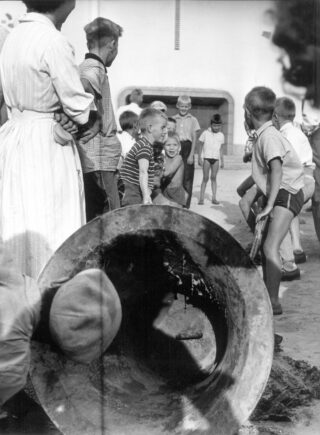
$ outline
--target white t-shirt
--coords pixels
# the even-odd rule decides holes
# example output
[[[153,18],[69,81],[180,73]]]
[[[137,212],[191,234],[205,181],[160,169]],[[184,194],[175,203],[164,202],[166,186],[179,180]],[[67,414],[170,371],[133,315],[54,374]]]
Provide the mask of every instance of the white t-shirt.
[[[314,166],[312,159],[313,159],[313,155],[311,147],[307,136],[303,133],[301,129],[294,126],[292,122],[288,122],[281,127],[280,131],[285,138],[289,141],[295,150],[303,166],[312,167]]]
[[[203,146],[202,150],[201,157],[205,158],[220,159],[220,150],[222,145],[224,144],[225,140],[224,134],[221,132],[214,133],[209,127],[207,130],[203,131],[200,136],[199,141],[203,142]]]
[[[122,150],[121,154],[124,159],[126,155],[130,150],[134,144],[135,142],[134,138],[126,131],[123,131],[117,135],[120,141]]]

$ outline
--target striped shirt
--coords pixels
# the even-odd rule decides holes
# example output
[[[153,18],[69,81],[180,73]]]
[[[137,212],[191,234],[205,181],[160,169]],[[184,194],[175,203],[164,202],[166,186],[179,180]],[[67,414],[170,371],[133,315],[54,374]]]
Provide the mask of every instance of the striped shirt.
[[[81,80],[83,81],[85,86],[90,86],[95,96],[95,103],[99,112],[102,116],[102,127],[100,132],[94,138],[84,145],[78,144],[79,152],[84,173],[96,171],[115,171],[118,165],[121,153],[121,145],[116,133],[117,133],[117,128],[111,98],[109,82],[105,66],[99,57],[89,52],[79,68]]]
[[[139,165],[138,161],[141,159],[146,159],[149,161],[148,174],[148,187],[153,190],[154,178],[154,156],[152,144],[143,136],[138,139],[126,156],[120,172],[123,180],[131,184],[140,185],[139,174]]]

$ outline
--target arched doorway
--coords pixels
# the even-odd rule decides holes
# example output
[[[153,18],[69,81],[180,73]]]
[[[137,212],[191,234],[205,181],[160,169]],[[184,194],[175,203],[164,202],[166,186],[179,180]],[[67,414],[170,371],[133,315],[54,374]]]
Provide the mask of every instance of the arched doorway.
[[[228,155],[233,153],[234,112],[234,101],[232,97],[228,92],[219,90],[211,89],[183,88],[157,87],[139,87],[144,92],[144,99],[143,106],[145,107],[155,100],[161,100],[168,106],[168,117],[176,113],[176,102],[179,95],[188,94],[192,99],[192,114],[197,117],[202,130],[206,129],[209,125],[209,121],[214,113],[220,113],[223,121],[222,130],[226,139],[226,143],[224,153]],[[127,87],[121,91],[118,97],[118,106],[126,104],[126,98],[136,86]]]

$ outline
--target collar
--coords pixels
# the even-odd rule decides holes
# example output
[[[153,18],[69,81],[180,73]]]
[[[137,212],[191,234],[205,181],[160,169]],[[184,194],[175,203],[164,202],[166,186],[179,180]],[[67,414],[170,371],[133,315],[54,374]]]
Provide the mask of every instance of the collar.
[[[19,21],[20,23],[25,22],[37,22],[45,24],[50,26],[56,29],[56,28],[51,20],[43,14],[35,12],[31,12],[27,13],[19,19]]]
[[[268,121],[261,126],[260,127],[256,132],[257,136],[260,136],[264,130],[266,130],[268,128],[273,126],[273,124],[271,120],[269,121]]]
[[[280,129],[280,132],[286,131],[287,130],[293,127],[294,127],[293,123],[289,121],[290,122],[286,122]]]
[[[140,138],[140,140],[141,140],[146,144],[152,147],[153,146],[149,140],[142,134]]]
[[[176,118],[184,119],[188,118],[192,116],[189,111],[185,116],[181,116],[178,112],[176,115]]]
[[[85,55],[85,59],[93,59],[101,63],[103,66],[105,70],[106,72],[107,70],[105,66],[104,63],[101,58],[97,55],[93,53],[86,53]]]

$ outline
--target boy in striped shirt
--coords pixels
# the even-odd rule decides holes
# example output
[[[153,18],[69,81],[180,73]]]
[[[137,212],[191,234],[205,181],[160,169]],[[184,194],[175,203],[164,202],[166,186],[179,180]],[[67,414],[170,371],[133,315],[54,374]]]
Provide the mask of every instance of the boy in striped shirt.
[[[124,206],[138,204],[152,204],[151,195],[154,182],[154,168],[153,143],[157,141],[164,142],[167,132],[167,117],[163,112],[150,108],[146,108],[141,113],[139,120],[139,125],[141,132],[141,138],[138,139],[126,156],[120,172],[125,188],[125,192],[122,204]]]

